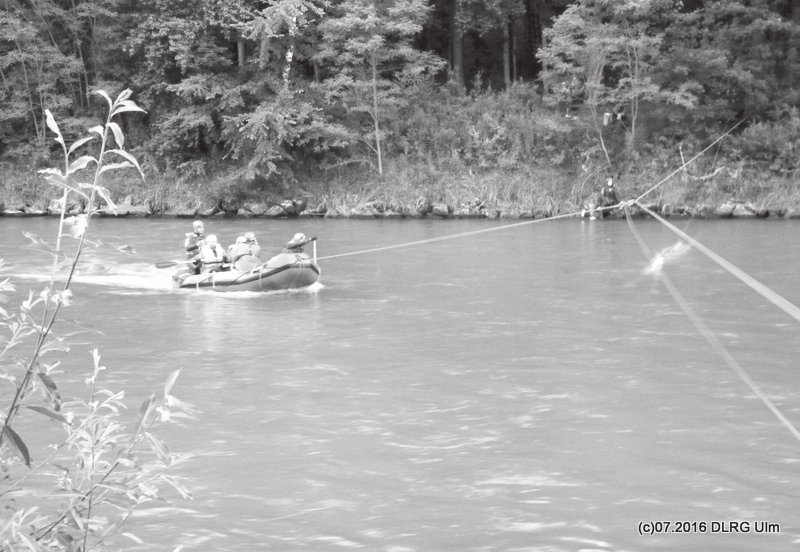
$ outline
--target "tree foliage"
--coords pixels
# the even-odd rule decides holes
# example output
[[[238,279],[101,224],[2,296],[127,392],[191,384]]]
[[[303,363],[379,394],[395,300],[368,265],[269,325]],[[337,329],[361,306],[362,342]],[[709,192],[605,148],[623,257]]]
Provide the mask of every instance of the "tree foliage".
[[[326,18],[319,26],[322,37],[322,47],[314,59],[329,66],[330,76],[322,82],[321,87],[329,103],[343,106],[347,113],[352,116],[351,126],[359,139],[369,144],[376,156],[378,173],[383,173],[381,142],[385,137],[385,129],[380,122],[395,117],[406,101],[406,90],[429,79],[444,65],[444,61],[433,54],[412,48],[411,38],[421,31],[429,10],[423,0],[392,0],[382,3],[365,0],[343,0],[334,16]]]
[[[57,114],[68,139],[102,119],[103,106],[91,92],[100,87],[118,92],[131,82],[147,115],[137,119],[123,117],[118,124],[137,141],[136,152],[144,171],[171,181],[223,180],[244,193],[283,189],[314,170],[364,159],[381,171],[388,156],[428,149],[410,138],[427,134],[402,130],[421,102],[441,101],[439,115],[448,111],[452,98],[472,90],[487,99],[522,77],[570,117],[561,124],[577,151],[551,156],[555,159],[576,159],[587,153],[585,136],[591,136],[598,162],[608,165],[640,155],[662,140],[700,140],[743,119],[770,124],[780,121],[800,102],[800,35],[787,0],[435,0],[431,3],[414,0],[198,0],[77,0],[73,2],[2,0],[0,16],[0,161],[42,164],[52,152],[40,147],[46,134],[45,109]],[[444,60],[462,56],[466,88],[449,84]],[[464,121],[456,114],[441,123],[443,130],[459,128]],[[535,44],[544,44],[538,55],[542,73],[533,72]],[[606,127],[607,113],[614,114],[621,124]]]

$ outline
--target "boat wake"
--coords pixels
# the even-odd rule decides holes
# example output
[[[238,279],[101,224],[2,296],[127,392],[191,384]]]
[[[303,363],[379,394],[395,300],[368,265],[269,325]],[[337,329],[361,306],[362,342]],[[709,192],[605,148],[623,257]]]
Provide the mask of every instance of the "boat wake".
[[[243,298],[265,297],[300,294],[315,294],[324,289],[324,285],[318,281],[306,287],[279,290],[245,291],[227,291],[223,293],[209,289],[171,289],[177,293],[183,293],[195,295],[207,295],[215,297],[232,298],[232,299]]]
[[[73,278],[73,283],[107,287],[113,290],[129,292],[134,291],[151,293],[155,292],[172,291],[171,273],[155,269],[152,264],[144,263],[130,263],[111,265],[106,265],[98,262],[91,261],[80,264]],[[27,281],[48,283],[51,279],[51,266],[41,266],[38,270],[26,272],[15,270],[11,267],[4,266],[2,277],[10,277],[13,282]],[[56,281],[64,281],[67,275],[65,271],[57,276]]]

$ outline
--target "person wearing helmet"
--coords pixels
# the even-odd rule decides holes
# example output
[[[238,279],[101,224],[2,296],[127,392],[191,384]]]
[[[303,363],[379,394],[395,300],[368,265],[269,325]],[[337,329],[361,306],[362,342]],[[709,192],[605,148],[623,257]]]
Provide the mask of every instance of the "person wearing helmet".
[[[597,202],[599,210],[599,216],[604,218],[610,214],[611,208],[618,205],[619,201],[616,187],[615,187],[613,178],[609,177],[607,180],[606,184],[601,190]]]
[[[230,263],[232,264],[237,253],[239,249],[245,242],[245,236],[238,236],[234,244],[232,244],[227,248],[226,253],[226,262]]]
[[[261,248],[257,241],[253,232],[248,232],[244,234],[245,239],[245,243],[247,247],[247,255],[251,255],[260,259],[261,252]]]
[[[197,255],[204,242],[204,225],[202,221],[198,220],[193,222],[192,228],[193,228],[192,232],[185,234],[184,247],[188,258],[191,258]]]
[[[260,264],[261,247],[258,244],[253,232],[248,232],[242,237],[243,243],[237,242],[230,253],[230,260],[234,269],[241,270],[248,270]]]
[[[218,241],[215,235],[210,235],[205,238],[204,243],[195,259],[196,272],[201,273],[214,272],[222,270],[222,266],[225,257],[225,253]]]
[[[307,238],[303,233],[297,233],[284,247],[282,253],[302,253],[303,251],[302,246],[313,240]]]

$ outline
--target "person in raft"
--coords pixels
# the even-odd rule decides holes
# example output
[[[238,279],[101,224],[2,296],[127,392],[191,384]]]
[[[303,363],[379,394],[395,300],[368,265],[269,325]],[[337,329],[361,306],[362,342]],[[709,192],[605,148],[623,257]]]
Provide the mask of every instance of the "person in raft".
[[[237,243],[230,248],[228,253],[229,261],[234,269],[239,270],[249,270],[261,264],[261,248],[257,241],[253,232],[248,232],[243,236],[237,239]]]
[[[192,228],[192,232],[185,234],[184,247],[188,258],[192,258],[197,255],[204,242],[204,223],[198,220],[193,222]]]
[[[238,236],[234,244],[232,244],[227,248],[226,253],[226,262],[233,263],[234,256],[236,255],[238,250],[241,245],[245,243],[245,236]]]
[[[301,233],[297,233],[283,248],[282,253],[302,253],[303,251],[302,246],[308,243],[314,239],[308,239],[305,235]]]
[[[223,270],[223,265],[225,258],[225,252],[219,244],[215,235],[210,235],[205,238],[204,243],[200,248],[200,252],[194,257],[195,265],[195,270],[196,274],[203,273],[215,272]]]

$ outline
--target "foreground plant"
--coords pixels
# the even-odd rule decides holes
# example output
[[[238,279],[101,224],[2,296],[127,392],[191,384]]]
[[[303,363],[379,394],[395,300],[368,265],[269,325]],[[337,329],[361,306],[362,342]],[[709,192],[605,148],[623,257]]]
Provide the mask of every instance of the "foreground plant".
[[[108,101],[109,111],[105,124],[89,130],[101,138],[99,156],[83,155],[71,161],[72,155],[95,137],[90,135],[77,141],[68,148],[51,113],[46,111],[46,121],[64,152],[64,170],[43,169],[48,182],[63,189],[62,212],[55,248],[38,236],[26,233],[34,248],[53,256],[51,283],[37,295],[32,292],[15,313],[0,309],[0,378],[13,386],[0,433],[0,498],[3,514],[0,518],[0,550],[60,550],[75,552],[101,549],[119,535],[141,542],[134,534],[123,531],[123,524],[138,506],[160,497],[161,490],[171,486],[186,498],[190,495],[169,470],[187,457],[170,453],[165,443],[152,431],[158,423],[191,416],[195,409],[170,395],[179,371],[171,373],[162,392],[144,400],[132,428],[125,429],[123,393],[102,389],[98,378],[103,369],[97,349],[92,351],[93,371],[86,381],[86,398],[63,400],[55,380],[59,363],[56,355],[70,350],[64,341],[52,333],[60,311],[71,304],[72,294],[70,286],[83,249],[90,221],[104,200],[106,209],[116,212],[108,191],[99,184],[103,172],[131,167],[141,170],[135,158],[123,149],[125,139],[119,124],[111,120],[124,112],[143,112],[131,99],[127,89],[113,101],[103,90],[98,93]],[[24,412],[59,424],[64,431],[38,463],[17,428],[17,418]],[[82,214],[64,218],[70,196],[76,196],[84,206]],[[6,294],[14,289],[8,280],[0,282],[0,303],[8,303]],[[95,168],[93,182],[81,182],[79,177],[92,162]],[[63,251],[62,237],[74,240],[71,256]],[[28,354],[14,355],[28,346],[33,350]],[[110,148],[112,136],[117,148]]]

